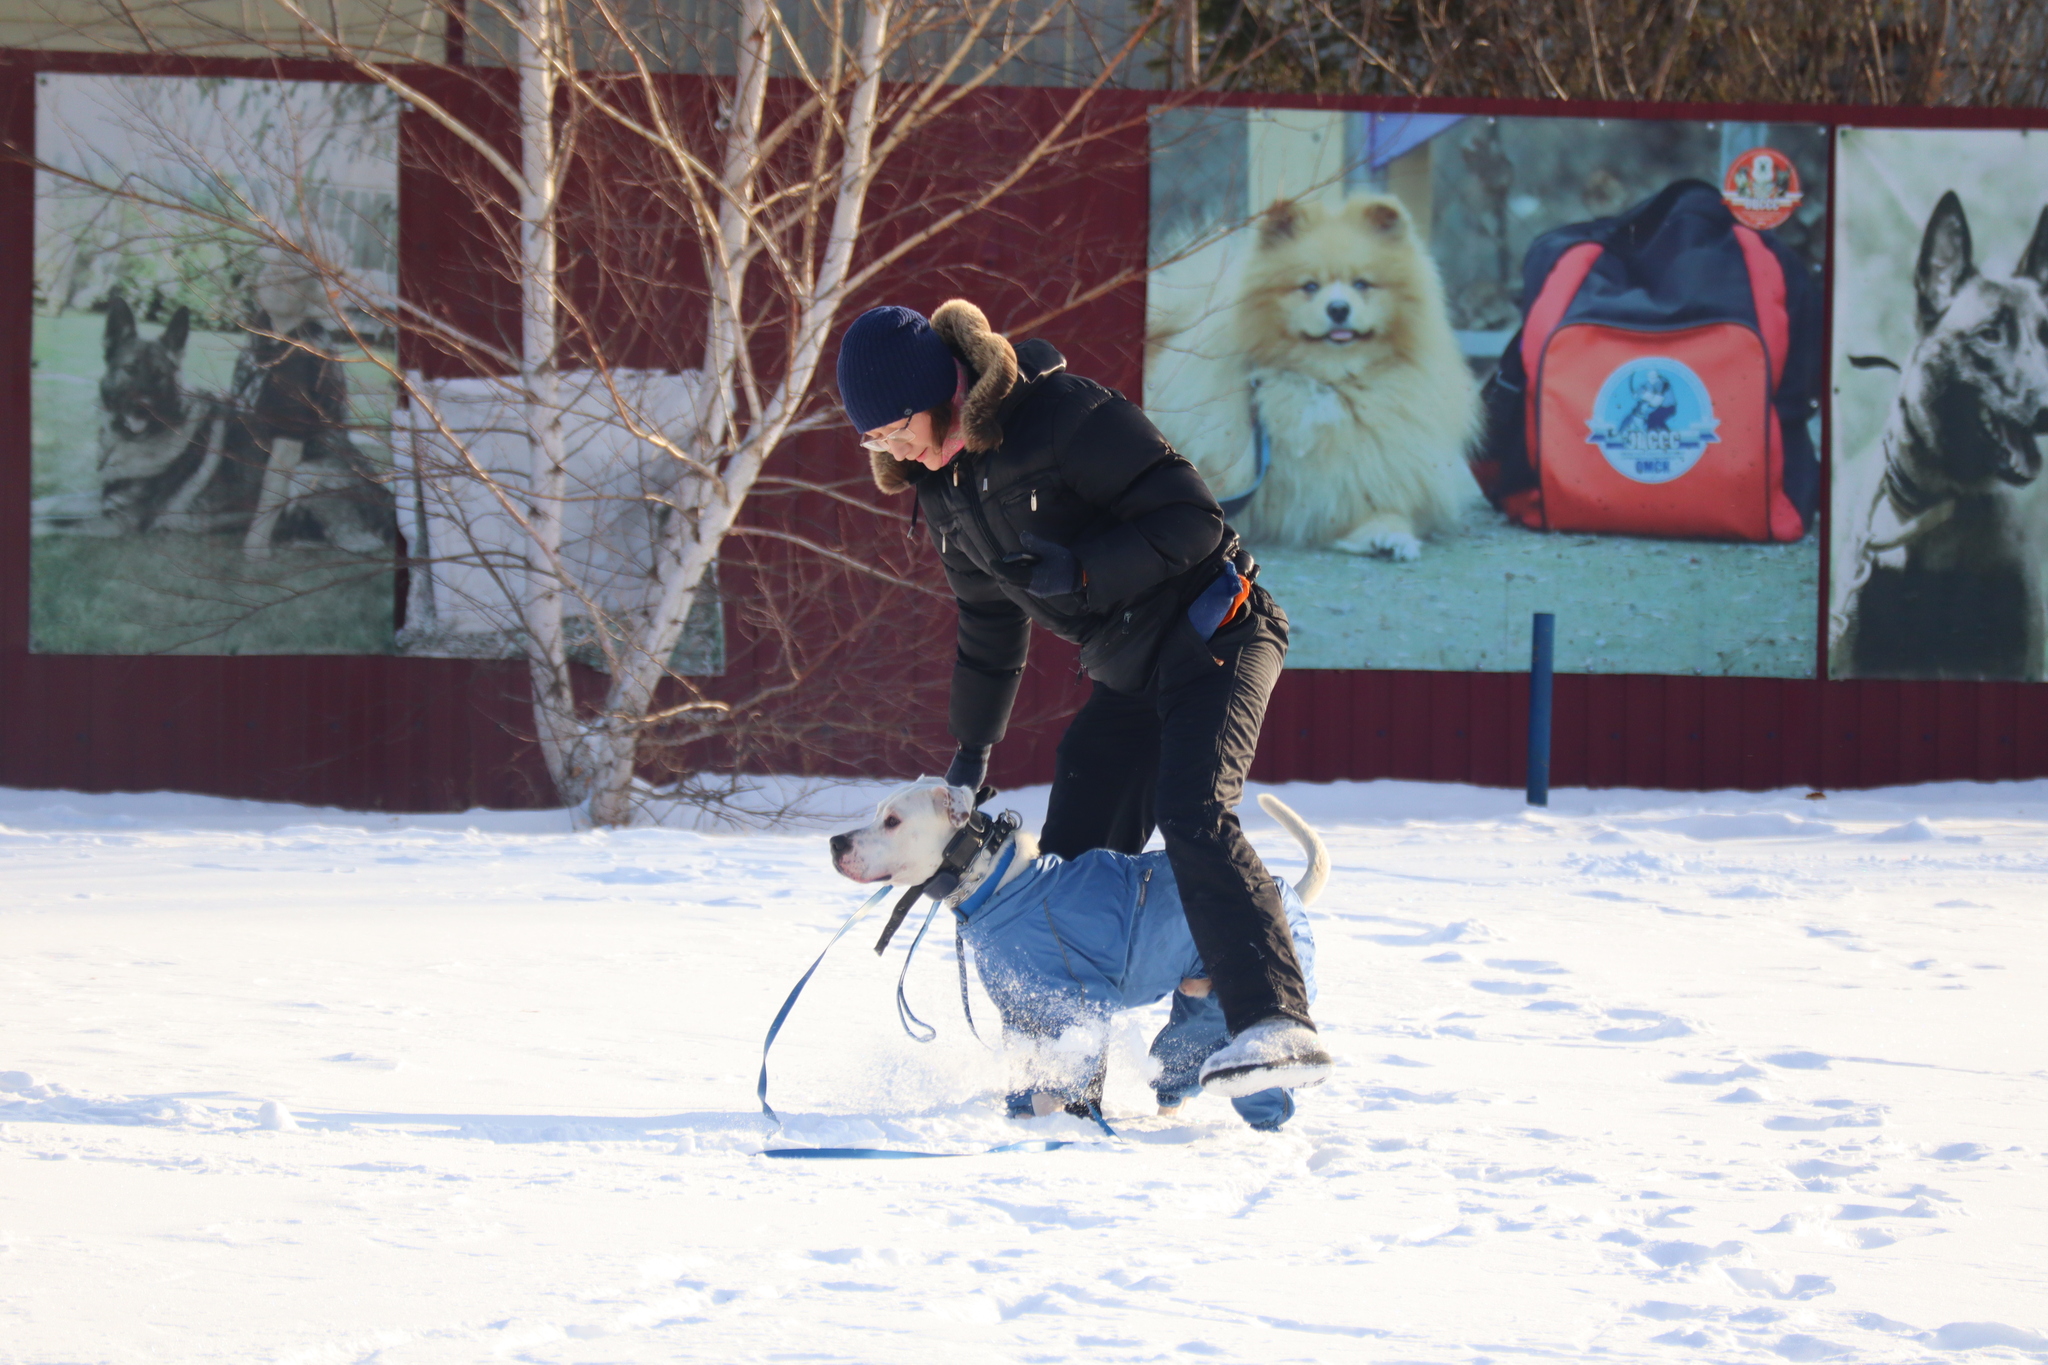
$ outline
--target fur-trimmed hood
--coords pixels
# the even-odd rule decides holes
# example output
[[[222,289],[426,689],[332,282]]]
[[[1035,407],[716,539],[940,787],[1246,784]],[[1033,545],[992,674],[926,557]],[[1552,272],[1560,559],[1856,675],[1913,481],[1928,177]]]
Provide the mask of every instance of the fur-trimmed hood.
[[[1008,339],[992,329],[983,311],[968,301],[956,298],[943,303],[930,318],[933,327],[968,370],[969,387],[961,407],[960,422],[966,452],[979,453],[995,448],[1003,438],[1000,417],[1004,404],[1018,385],[1020,372],[1016,349]],[[921,467],[899,461],[886,452],[870,452],[875,485],[886,495],[911,489]]]

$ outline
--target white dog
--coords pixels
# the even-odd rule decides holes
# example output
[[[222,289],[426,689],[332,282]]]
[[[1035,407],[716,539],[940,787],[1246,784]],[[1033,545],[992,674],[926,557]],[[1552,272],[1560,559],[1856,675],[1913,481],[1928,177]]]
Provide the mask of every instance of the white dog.
[[[1045,1075],[1044,1049],[1013,1048],[1024,1074],[1009,1099],[1012,1114],[1043,1113],[1065,1106],[1083,1111],[1100,1098],[1102,1028],[1111,1013],[1173,996],[1171,1020],[1151,1046],[1160,1068],[1152,1083],[1165,1113],[1205,1085],[1229,1098],[1253,1127],[1276,1129],[1293,1111],[1287,1090],[1320,1083],[1329,1064],[1208,1066],[1230,1038],[1181,908],[1178,888],[1163,852],[1135,856],[1094,849],[1071,861],[1041,853],[1035,836],[975,812],[973,792],[923,777],[885,797],[870,825],[831,838],[834,868],[852,880],[922,886],[942,871],[958,873],[957,886],[931,888],[951,910],[1011,1042],[1060,1039],[1065,1074]],[[1314,950],[1303,906],[1317,896],[1327,878],[1328,858],[1321,841],[1295,813],[1269,794],[1260,804],[1301,843],[1310,864],[1297,888],[1275,879],[1311,991]],[[1090,1046],[1073,1047],[1076,1036],[1093,1039]]]

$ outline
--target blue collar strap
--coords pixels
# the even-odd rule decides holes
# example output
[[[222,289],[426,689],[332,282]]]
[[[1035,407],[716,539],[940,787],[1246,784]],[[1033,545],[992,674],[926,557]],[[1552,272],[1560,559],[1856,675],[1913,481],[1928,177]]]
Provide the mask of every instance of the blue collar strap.
[[[956,919],[964,923],[992,897],[1014,859],[1017,849],[1014,837],[1007,841],[995,866],[974,893],[965,901],[955,908]]]

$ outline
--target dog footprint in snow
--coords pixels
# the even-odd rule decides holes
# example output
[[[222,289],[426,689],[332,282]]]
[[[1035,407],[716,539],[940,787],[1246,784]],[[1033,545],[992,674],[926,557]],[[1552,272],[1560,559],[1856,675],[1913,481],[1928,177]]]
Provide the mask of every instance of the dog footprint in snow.
[[[1886,1106],[1876,1104],[1862,1104],[1847,1100],[1823,1100],[1814,1102],[1813,1107],[1827,1112],[1817,1114],[1791,1115],[1781,1114],[1766,1120],[1763,1126],[1773,1131],[1796,1132],[1818,1132],[1841,1128],[1883,1127]]]
[[[1713,1246],[1684,1240],[1652,1240],[1625,1229],[1617,1229],[1601,1235],[1598,1241],[1622,1244],[1662,1271],[1682,1271],[1699,1269],[1744,1254],[1748,1249],[1744,1242],[1726,1241]]]
[[[1489,958],[1484,965],[1495,970],[1516,973],[1526,976],[1555,976],[1568,974],[1567,970],[1555,962],[1531,959],[1499,959]],[[1539,996],[1547,994],[1551,986],[1540,982],[1518,980],[1470,982],[1475,989],[1499,995]],[[1530,1007],[1573,1012],[1577,1007],[1565,1002],[1542,1002]]]
[[[1470,983],[1474,989],[1497,995],[1540,995],[1548,992],[1549,986],[1541,982],[1518,981],[1476,980]]]
[[[1690,1036],[1696,1031],[1682,1020],[1658,1011],[1628,1008],[1605,1010],[1607,1018],[1624,1022],[1619,1026],[1596,1030],[1593,1036],[1599,1040],[1613,1042],[1645,1042]]]
[[[1433,928],[1419,928],[1418,932],[1405,934],[1366,934],[1360,936],[1364,941],[1388,947],[1416,947],[1455,942],[1470,944],[1494,941],[1499,937],[1479,920],[1468,919]],[[1382,915],[1371,918],[1387,919]]]
[[[1809,1274],[1786,1277],[1777,1273],[1751,1267],[1721,1266],[1722,1273],[1742,1289],[1754,1295],[1782,1300],[1803,1301],[1835,1293],[1835,1285],[1827,1276]]]
[[[1877,1169],[1874,1163],[1847,1164],[1819,1158],[1811,1158],[1787,1164],[1786,1170],[1803,1183],[1805,1188],[1816,1193],[1833,1193],[1842,1188],[1840,1181],[1845,1178],[1864,1174]]]
[[[1666,1078],[1668,1082],[1687,1085],[1714,1086],[1763,1077],[1768,1073],[1744,1061],[1739,1061],[1727,1070],[1717,1071],[1681,1071]]]
[[[1851,930],[1840,928],[1823,928],[1809,925],[1804,927],[1804,932],[1808,937],[1830,941],[1848,951],[1866,953],[1876,951],[1864,942]]]

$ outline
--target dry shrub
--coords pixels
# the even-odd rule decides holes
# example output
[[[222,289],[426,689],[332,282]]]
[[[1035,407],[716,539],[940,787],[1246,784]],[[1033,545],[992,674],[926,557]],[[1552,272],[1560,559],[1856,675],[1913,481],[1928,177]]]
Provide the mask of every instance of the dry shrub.
[[[1207,67],[1235,89],[1358,95],[2032,107],[2048,101],[2048,6],[2029,0],[1201,0]]]

